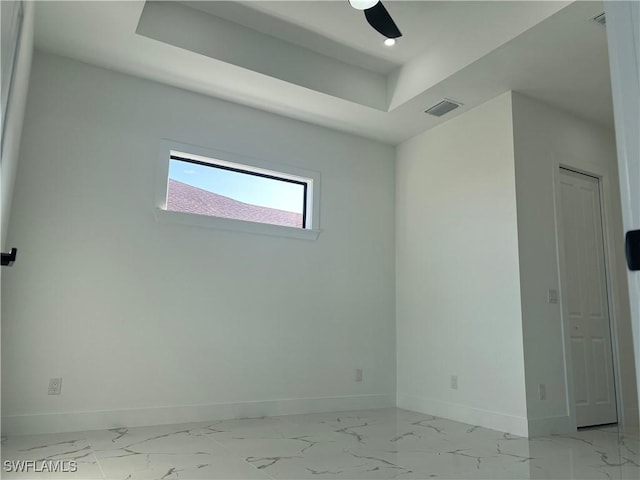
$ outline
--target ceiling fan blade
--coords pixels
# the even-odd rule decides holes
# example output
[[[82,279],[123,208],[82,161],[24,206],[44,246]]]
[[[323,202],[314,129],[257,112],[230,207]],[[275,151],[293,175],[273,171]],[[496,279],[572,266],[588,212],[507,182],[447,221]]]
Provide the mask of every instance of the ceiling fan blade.
[[[386,9],[382,3],[380,1],[372,7],[364,11],[368,23],[376,30],[387,38],[397,38],[402,36],[402,34]]]

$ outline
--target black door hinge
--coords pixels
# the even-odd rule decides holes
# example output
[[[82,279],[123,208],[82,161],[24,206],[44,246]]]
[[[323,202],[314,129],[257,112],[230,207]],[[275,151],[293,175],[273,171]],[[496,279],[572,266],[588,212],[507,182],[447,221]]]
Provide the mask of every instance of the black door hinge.
[[[12,248],[9,253],[2,253],[1,256],[1,266],[10,266],[15,262],[17,254],[17,250],[16,248]]]
[[[633,230],[627,232],[625,238],[625,245],[626,257],[629,270],[634,271],[640,270],[640,230]]]

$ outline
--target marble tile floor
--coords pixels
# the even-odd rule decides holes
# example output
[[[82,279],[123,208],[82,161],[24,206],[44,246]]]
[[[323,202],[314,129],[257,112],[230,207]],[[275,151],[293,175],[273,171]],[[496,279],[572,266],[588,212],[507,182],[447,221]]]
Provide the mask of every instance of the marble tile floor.
[[[500,432],[395,408],[257,418],[58,434],[3,437],[1,446],[3,463],[2,478],[37,479],[60,478],[73,480],[90,479],[423,479],[439,478],[463,479],[640,479],[639,439],[637,435],[620,433],[616,426],[580,431],[571,435],[557,435],[529,440]],[[5,471],[5,460],[76,460],[78,468],[76,473],[18,473]]]

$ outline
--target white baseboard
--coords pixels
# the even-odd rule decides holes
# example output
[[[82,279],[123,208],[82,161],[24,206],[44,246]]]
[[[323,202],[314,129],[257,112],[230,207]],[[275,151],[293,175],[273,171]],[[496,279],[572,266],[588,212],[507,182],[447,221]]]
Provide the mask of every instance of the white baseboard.
[[[529,432],[527,418],[496,412],[479,409],[459,404],[455,404],[427,398],[401,394],[397,394],[397,404],[398,408],[402,408],[469,424],[481,426],[487,428],[520,436],[527,437]]]
[[[560,416],[530,419],[528,423],[529,429],[529,437],[533,437],[546,436],[554,434],[570,434],[576,432],[577,428],[569,415]],[[635,434],[640,431],[638,423],[638,413],[637,409],[627,408],[624,420],[620,419],[619,428],[626,433]]]
[[[640,412],[638,408],[634,407],[629,407],[627,406],[624,413],[623,417],[622,426],[625,431],[632,432],[636,432],[640,431]]]
[[[564,434],[576,432],[576,425],[571,421],[571,417],[567,415],[563,416],[558,416],[533,419],[529,419],[528,423],[529,433],[529,438],[533,437],[546,436],[554,434]]]
[[[195,405],[189,405],[116,410],[13,415],[2,417],[2,435],[12,435],[54,433],[167,424],[196,422],[240,418],[311,413],[391,407],[395,407],[396,398],[394,394],[370,394],[349,396],[288,399]]]

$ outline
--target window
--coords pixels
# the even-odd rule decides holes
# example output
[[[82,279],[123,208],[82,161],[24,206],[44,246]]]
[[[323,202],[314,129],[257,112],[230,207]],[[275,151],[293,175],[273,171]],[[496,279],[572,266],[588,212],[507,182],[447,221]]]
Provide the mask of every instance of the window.
[[[313,180],[299,177],[285,176],[281,173],[259,169],[252,169],[248,166],[207,159],[208,161],[197,160],[179,153],[175,153],[171,155],[168,179],[167,210],[300,228],[305,228],[306,219],[308,183]]]
[[[159,204],[161,217],[193,225],[303,238],[317,239],[317,213],[319,174],[289,166],[278,165],[247,158],[234,154],[172,143],[164,141],[162,152],[164,168],[162,174],[163,181],[162,198]]]

